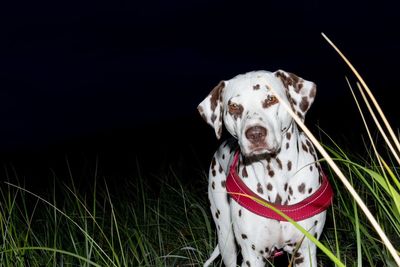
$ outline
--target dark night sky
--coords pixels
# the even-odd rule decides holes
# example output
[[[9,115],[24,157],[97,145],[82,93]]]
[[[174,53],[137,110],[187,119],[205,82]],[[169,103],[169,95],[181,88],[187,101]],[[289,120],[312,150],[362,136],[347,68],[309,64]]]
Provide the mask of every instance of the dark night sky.
[[[118,132],[141,133],[140,137],[132,134],[131,139],[150,137],[146,142],[170,142],[162,138],[183,131],[186,139],[213,138],[211,130],[197,116],[196,107],[218,81],[247,71],[261,69],[270,70],[283,69],[318,83],[318,97],[309,114],[308,122],[345,135],[353,125],[352,118],[358,118],[344,78],[349,72],[345,65],[319,34],[324,31],[352,61],[373,89],[391,119],[396,119],[400,116],[394,95],[398,95],[398,64],[400,57],[400,39],[398,7],[394,1],[254,1],[157,1],[46,1],[10,1],[0,6],[0,149],[5,153],[28,149],[40,149],[76,139],[102,135],[118,138]],[[206,138],[192,129],[193,125],[207,133]],[[397,126],[398,121],[391,121]]]

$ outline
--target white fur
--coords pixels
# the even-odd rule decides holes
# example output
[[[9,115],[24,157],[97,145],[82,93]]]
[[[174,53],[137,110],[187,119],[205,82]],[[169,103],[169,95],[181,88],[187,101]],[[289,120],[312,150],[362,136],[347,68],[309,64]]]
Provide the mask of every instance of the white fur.
[[[239,75],[221,84],[212,91],[199,106],[199,111],[207,122],[212,126],[219,138],[223,122],[225,127],[234,138],[224,142],[216,152],[210,168],[208,193],[211,205],[211,210],[218,234],[218,246],[204,266],[208,266],[220,253],[226,267],[236,267],[238,250],[234,241],[239,245],[243,259],[242,266],[262,267],[275,249],[281,249],[292,254],[297,244],[299,248],[295,256],[295,266],[317,266],[315,245],[306,238],[291,224],[261,217],[245,209],[233,200],[228,201],[227,191],[224,185],[231,160],[236,148],[240,149],[241,155],[238,174],[250,189],[265,199],[283,204],[294,204],[311,195],[320,185],[320,168],[316,160],[315,151],[305,135],[299,131],[294,121],[279,102],[263,108],[264,101],[272,95],[271,88],[283,99],[289,103],[298,114],[304,117],[315,96],[315,84],[283,71],[272,72],[258,71]],[[326,211],[298,223],[319,238],[325,222]],[[255,125],[266,129],[266,135],[256,146],[246,136],[246,131]],[[233,103],[240,105],[242,111],[240,115],[230,114],[228,105]]]

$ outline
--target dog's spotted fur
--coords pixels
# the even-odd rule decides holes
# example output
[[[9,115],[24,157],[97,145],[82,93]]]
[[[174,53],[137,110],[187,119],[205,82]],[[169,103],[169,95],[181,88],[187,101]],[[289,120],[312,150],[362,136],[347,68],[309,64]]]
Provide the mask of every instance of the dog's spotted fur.
[[[265,71],[252,72],[237,76],[230,80],[220,82],[200,104],[198,109],[203,118],[214,128],[217,138],[221,137],[223,124],[234,138],[224,142],[216,152],[211,163],[209,175],[209,195],[211,209],[218,233],[218,245],[206,266],[221,252],[225,266],[235,267],[237,263],[237,255],[240,249],[243,259],[242,266],[264,266],[275,250],[280,249],[293,254],[295,266],[317,266],[315,245],[306,238],[303,241],[303,235],[289,223],[264,218],[250,212],[230,199],[225,186],[228,169],[235,151],[239,148],[241,153],[238,169],[238,173],[248,187],[260,196],[275,204],[296,204],[309,196],[321,185],[320,168],[313,146],[304,134],[299,131],[293,120],[274,95],[279,94],[280,98],[287,102],[300,118],[304,118],[316,95],[316,87],[314,83],[304,80],[296,75],[279,70],[273,73]],[[321,233],[325,222],[326,212],[323,212],[298,223],[318,238]]]

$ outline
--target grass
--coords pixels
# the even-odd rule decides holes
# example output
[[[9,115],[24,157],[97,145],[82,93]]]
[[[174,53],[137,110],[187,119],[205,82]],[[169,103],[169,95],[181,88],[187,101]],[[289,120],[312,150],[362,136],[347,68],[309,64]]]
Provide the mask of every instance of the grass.
[[[337,257],[351,266],[397,266],[387,248],[380,240],[374,229],[368,221],[365,215],[352,198],[351,194],[345,189],[337,179],[331,179],[336,192],[335,201],[331,213],[331,220],[336,220],[336,226],[331,229],[327,229],[325,241],[333,240],[336,242],[329,242],[332,251],[336,251]],[[369,158],[350,158],[348,154],[335,145],[331,147],[326,147],[336,162],[349,180],[351,184],[360,195],[379,223],[394,246],[398,248],[400,245],[400,220],[398,214],[398,210],[393,201],[394,192],[385,174],[374,159],[371,153]]]
[[[156,191],[150,188],[140,176],[111,193],[106,183],[99,183],[93,177],[93,188],[85,193],[79,192],[71,181],[68,185],[54,185],[52,194],[40,196],[17,185],[6,183],[1,186],[0,211],[0,229],[2,241],[0,252],[0,266],[161,266],[199,266],[208,255],[204,254],[212,244],[214,234],[209,221],[204,194],[195,193],[189,194],[172,172],[161,178]]]
[[[2,241],[0,252],[0,266],[200,266],[208,257],[215,245],[215,232],[208,206],[206,194],[206,174],[198,172],[198,178],[203,180],[202,185],[182,184],[172,169],[163,177],[158,177],[156,184],[149,185],[144,176],[139,174],[124,185],[117,188],[109,188],[105,182],[99,178],[93,177],[93,186],[90,190],[80,191],[72,181],[67,184],[55,183],[48,193],[36,194],[27,190],[22,186],[5,183],[0,186],[0,230]],[[387,250],[359,208],[339,180],[331,179],[335,194],[334,206],[329,210],[326,226],[320,241],[328,249],[346,266],[396,266]],[[400,227],[397,207],[391,199],[391,189],[387,185],[391,180],[382,180],[382,171],[371,153],[367,159],[350,156],[331,141],[331,145],[325,146],[366,203],[396,247],[400,245]],[[322,266],[334,266],[333,262],[319,250],[319,258]],[[221,263],[216,261],[215,267]]]
[[[210,214],[206,195],[207,179],[205,173],[200,171],[190,179],[176,175],[175,169],[171,169],[160,177],[147,177],[139,172],[121,184],[109,184],[95,173],[85,179],[91,179],[91,186],[85,190],[74,184],[75,180],[70,170],[70,183],[60,184],[55,175],[52,188],[40,193],[29,190],[23,184],[7,182],[0,185],[0,266],[201,266],[215,247],[215,231]],[[399,266],[400,228],[400,199],[399,163],[400,146],[398,140],[365,83],[348,61],[344,58],[358,78],[357,88],[359,92],[358,98],[349,83],[362,119],[365,123],[367,135],[363,157],[337,145],[334,140],[324,141],[324,147],[316,146],[324,157],[324,165],[330,175],[335,194],[334,203],[329,211],[325,229],[318,245],[321,249],[318,256],[321,266]],[[374,123],[382,137],[372,136]],[[12,181],[19,180],[8,173],[5,180]],[[362,99],[366,103],[367,113],[362,107],[358,99]],[[372,115],[373,124],[366,119],[366,114]],[[181,181],[201,181],[194,184]],[[217,260],[214,266],[220,266],[221,262]]]

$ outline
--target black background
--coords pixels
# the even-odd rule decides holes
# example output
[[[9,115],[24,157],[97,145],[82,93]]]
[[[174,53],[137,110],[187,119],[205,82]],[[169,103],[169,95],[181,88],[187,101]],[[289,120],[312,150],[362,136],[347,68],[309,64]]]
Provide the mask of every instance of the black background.
[[[78,173],[85,168],[93,168],[96,158],[102,175],[118,176],[131,175],[138,165],[150,172],[161,173],[171,165],[183,166],[184,179],[190,179],[190,171],[205,169],[218,143],[211,128],[204,123],[196,112],[197,105],[219,81],[247,71],[262,69],[273,71],[283,69],[315,82],[318,86],[317,99],[307,115],[307,123],[317,133],[317,125],[338,140],[343,140],[350,146],[360,141],[362,132],[361,121],[345,80],[346,74],[354,84],[355,79],[340,58],[321,36],[321,32],[327,34],[352,61],[372,89],[386,112],[394,127],[398,127],[398,64],[400,57],[400,38],[398,8],[396,1],[241,1],[155,1],[11,1],[0,6],[0,156],[6,171],[13,166],[23,179],[34,180],[49,174],[53,168],[66,175],[65,158],[72,162]]]

